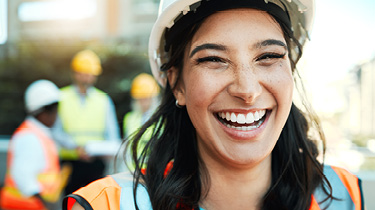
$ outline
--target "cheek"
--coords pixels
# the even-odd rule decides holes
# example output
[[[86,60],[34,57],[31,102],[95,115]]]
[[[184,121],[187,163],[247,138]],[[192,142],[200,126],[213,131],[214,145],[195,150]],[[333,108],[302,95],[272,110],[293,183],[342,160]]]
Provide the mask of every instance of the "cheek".
[[[290,70],[286,68],[286,70],[281,71],[277,74],[272,75],[269,79],[268,86],[270,91],[274,96],[279,106],[284,104],[288,106],[291,105],[293,96],[294,84],[294,80]]]
[[[189,75],[188,79],[189,80],[185,82],[187,88],[186,91],[186,100],[187,106],[191,105],[196,106],[203,106],[207,107],[208,105],[214,101],[215,97],[219,92],[220,90],[219,86],[220,84],[216,78],[212,75],[208,75],[203,73],[198,73],[200,74],[193,74]]]

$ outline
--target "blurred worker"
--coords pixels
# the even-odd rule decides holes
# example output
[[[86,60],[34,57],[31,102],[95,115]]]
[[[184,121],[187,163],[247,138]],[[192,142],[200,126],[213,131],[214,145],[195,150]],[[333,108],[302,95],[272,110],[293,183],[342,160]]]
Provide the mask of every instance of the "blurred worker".
[[[93,51],[88,50],[84,50],[77,53],[73,58],[71,63],[73,84],[69,86],[62,88],[62,96],[59,108],[59,122],[65,133],[69,134],[69,138],[65,141],[72,141],[81,148],[83,148],[92,142],[116,141],[120,142],[120,134],[114,104],[107,94],[93,86],[97,80],[97,77],[102,73],[102,69],[100,59]],[[72,192],[96,179],[103,177],[106,164],[106,159],[102,156],[88,156],[76,149],[70,149],[62,148],[60,151],[60,157],[62,161],[71,163],[73,170],[71,178],[65,190],[66,195]]]
[[[157,103],[157,98],[160,89],[157,83],[151,75],[145,73],[141,73],[133,79],[130,92],[132,99],[133,97],[132,111],[127,113],[124,117],[123,124],[123,128],[124,136],[128,137],[136,131],[150,118],[154,111],[156,107]],[[149,139],[152,133],[152,129],[149,129],[143,136],[139,146],[140,149],[142,149]]]
[[[28,115],[22,124],[16,130],[11,138],[8,153],[7,166],[7,170],[3,187],[0,196],[0,208],[9,210],[12,209],[28,209],[32,210],[55,209],[58,200],[67,178],[68,174],[63,177],[60,168],[58,153],[55,143],[51,137],[51,129],[57,117],[58,102],[60,97],[60,92],[56,85],[47,80],[39,80],[32,83],[27,89],[25,93],[25,104]]]

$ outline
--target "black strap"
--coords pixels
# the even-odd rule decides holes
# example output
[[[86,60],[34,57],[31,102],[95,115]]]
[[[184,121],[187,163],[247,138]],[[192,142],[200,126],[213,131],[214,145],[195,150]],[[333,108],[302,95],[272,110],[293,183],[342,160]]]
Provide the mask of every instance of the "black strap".
[[[358,180],[358,185],[360,190],[361,202],[361,210],[365,210],[365,201],[363,196],[362,183],[361,179],[359,177]]]
[[[71,195],[66,196],[63,201],[63,210],[67,210],[68,199],[71,198],[76,200],[76,202],[77,202],[86,210],[93,210],[93,209],[89,203],[88,203],[86,199],[85,199],[79,195],[73,194],[69,194]]]

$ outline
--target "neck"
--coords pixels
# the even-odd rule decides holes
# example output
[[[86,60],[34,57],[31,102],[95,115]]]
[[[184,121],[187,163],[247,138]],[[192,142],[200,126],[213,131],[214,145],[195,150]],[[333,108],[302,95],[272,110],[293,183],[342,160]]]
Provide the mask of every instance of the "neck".
[[[223,169],[207,166],[207,170],[210,178],[210,187],[207,196],[201,202],[202,207],[207,210],[242,209],[247,209],[256,210],[260,209],[264,195],[267,193],[271,183],[271,156],[270,156],[254,167],[243,169]]]
[[[89,87],[87,86],[81,85],[77,85],[79,93],[83,95],[86,95],[87,93],[87,91]]]

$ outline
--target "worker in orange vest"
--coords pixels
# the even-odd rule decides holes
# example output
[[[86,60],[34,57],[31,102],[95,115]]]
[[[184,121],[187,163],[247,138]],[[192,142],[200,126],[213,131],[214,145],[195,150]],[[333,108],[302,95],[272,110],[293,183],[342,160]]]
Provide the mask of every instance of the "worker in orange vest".
[[[58,103],[60,96],[60,92],[56,85],[47,80],[39,80],[32,83],[26,90],[25,95],[26,110],[28,115],[22,124],[15,131],[10,141],[7,159],[7,171],[5,177],[4,186],[1,190],[0,197],[0,208],[8,210],[45,210],[47,209],[52,210],[57,209],[58,202],[63,188],[69,175],[69,168],[60,169],[59,159],[57,147],[52,137],[51,128],[56,120]]]

